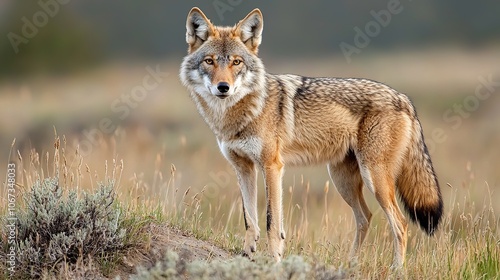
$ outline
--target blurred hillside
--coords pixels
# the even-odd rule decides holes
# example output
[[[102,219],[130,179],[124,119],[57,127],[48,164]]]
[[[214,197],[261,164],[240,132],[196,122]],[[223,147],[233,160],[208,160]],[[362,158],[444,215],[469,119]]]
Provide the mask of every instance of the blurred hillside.
[[[439,1],[424,0],[420,1],[314,1],[305,3],[299,0],[285,1],[229,1],[225,0],[205,1],[164,1],[154,0],[142,1],[124,0],[119,2],[94,0],[78,1],[59,1],[66,4],[60,4],[55,0],[31,1],[2,0],[0,7],[0,34],[4,34],[0,43],[1,77],[37,72],[48,72],[63,73],[117,59],[156,59],[166,57],[177,57],[185,53],[184,26],[186,14],[192,6],[199,6],[217,24],[232,25],[253,8],[258,7],[263,11],[265,19],[264,40],[265,44],[261,54],[265,57],[280,57],[296,54],[306,56],[341,53],[339,45],[343,42],[354,45],[355,27],[365,30],[368,23],[375,20],[376,15],[392,7],[398,13],[392,13],[369,43],[369,47],[363,52],[367,54],[381,49],[390,50],[441,45],[459,45],[469,48],[478,48],[493,43],[498,43],[500,28],[500,1],[484,1],[480,2],[443,0]],[[23,35],[23,27],[27,24],[23,17],[33,24],[35,20],[43,25],[32,39]],[[17,54],[10,38],[6,35],[14,33],[26,39],[27,43],[19,43]],[[39,11],[55,11],[44,21]]]

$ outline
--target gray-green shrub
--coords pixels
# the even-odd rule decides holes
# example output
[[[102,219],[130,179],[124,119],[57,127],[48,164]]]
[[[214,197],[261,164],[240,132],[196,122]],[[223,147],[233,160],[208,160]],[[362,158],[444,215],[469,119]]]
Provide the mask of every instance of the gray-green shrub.
[[[23,278],[40,277],[48,271],[56,270],[61,263],[67,264],[74,264],[80,259],[90,258],[97,260],[108,257],[124,247],[125,231],[121,226],[122,221],[120,208],[114,203],[115,195],[112,182],[101,184],[95,193],[82,192],[80,196],[73,188],[65,195],[56,178],[52,178],[37,182],[24,197],[25,207],[18,209],[16,227],[17,232],[16,243],[16,277]],[[0,260],[5,261],[8,246],[2,240],[2,249],[0,253]]]
[[[234,279],[238,280],[245,279],[291,279],[295,280],[308,279],[342,279],[346,278],[347,271],[329,269],[322,265],[313,265],[307,262],[301,257],[296,255],[292,255],[286,258],[280,263],[275,263],[271,259],[263,257],[258,257],[253,261],[245,257],[239,256],[228,260],[218,259],[209,262],[198,260],[189,263],[185,263],[183,257],[172,251],[167,251],[165,257],[150,268],[141,267],[137,268],[137,273],[129,278],[134,280],[159,279],[190,279],[194,280],[209,279]]]

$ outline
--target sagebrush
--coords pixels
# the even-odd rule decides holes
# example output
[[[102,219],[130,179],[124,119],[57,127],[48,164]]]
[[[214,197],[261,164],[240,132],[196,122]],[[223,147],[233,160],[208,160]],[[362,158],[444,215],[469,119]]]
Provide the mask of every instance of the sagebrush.
[[[192,262],[186,263],[183,257],[172,251],[168,251],[162,260],[157,261],[155,265],[148,269],[143,267],[139,267],[136,274],[130,277],[130,279],[138,280],[155,279],[194,279],[198,280],[207,279],[267,279],[271,280],[280,279],[344,279],[351,273],[356,273],[350,270],[334,269],[328,268],[323,265],[313,265],[307,262],[301,257],[296,255],[292,255],[286,258],[280,263],[276,263],[269,258],[260,256],[253,261],[245,257],[239,256],[228,260],[218,259],[209,262],[198,260]]]
[[[126,229],[122,226],[123,220],[121,210],[115,202],[115,194],[113,190],[113,182],[99,185],[98,189],[93,193],[84,192],[78,194],[75,187],[65,192],[59,184],[57,178],[50,178],[37,182],[24,196],[24,207],[18,210],[16,225],[17,233],[16,244],[16,268],[15,275],[9,275],[21,278],[31,278],[54,273],[62,266],[68,267],[77,264],[79,260],[86,259],[105,260],[125,248]],[[2,252],[1,250],[2,265],[5,265],[7,249],[6,242],[2,240]]]

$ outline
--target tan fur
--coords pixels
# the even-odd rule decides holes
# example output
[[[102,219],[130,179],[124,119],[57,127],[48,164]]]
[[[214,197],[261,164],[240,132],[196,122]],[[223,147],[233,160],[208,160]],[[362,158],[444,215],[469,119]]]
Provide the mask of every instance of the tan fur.
[[[261,39],[263,24],[262,15],[259,10],[255,10],[233,27],[215,27],[198,8],[193,8],[188,16],[186,40],[189,46],[188,53],[182,64],[180,74],[182,82],[189,90],[198,110],[214,133],[222,153],[235,169],[242,194],[246,228],[244,251],[250,257],[256,249],[256,242],[259,238],[257,203],[257,169],[264,173],[268,204],[267,225],[269,252],[279,261],[283,256],[285,234],[283,226],[282,199],[282,178],[285,164],[298,165],[327,164],[329,173],[340,194],[352,208],[356,221],[357,232],[351,252],[351,257],[356,257],[368,230],[371,214],[363,198],[363,185],[373,192],[386,215],[394,235],[394,267],[401,267],[404,262],[407,239],[407,224],[396,201],[396,192],[398,192],[411,219],[418,221],[423,229],[432,234],[438,225],[443,207],[440,191],[430,158],[427,153],[420,125],[413,106],[406,96],[383,84],[365,79],[311,78],[293,75],[274,75],[266,73],[263,65],[257,54]],[[220,85],[228,85],[225,90]]]

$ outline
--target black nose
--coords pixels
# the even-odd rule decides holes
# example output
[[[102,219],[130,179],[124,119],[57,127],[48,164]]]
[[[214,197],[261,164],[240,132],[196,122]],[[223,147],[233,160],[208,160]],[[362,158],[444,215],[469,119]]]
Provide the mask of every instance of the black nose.
[[[226,82],[220,82],[219,84],[218,82],[217,88],[220,93],[227,93],[229,91],[230,87],[228,83]]]

